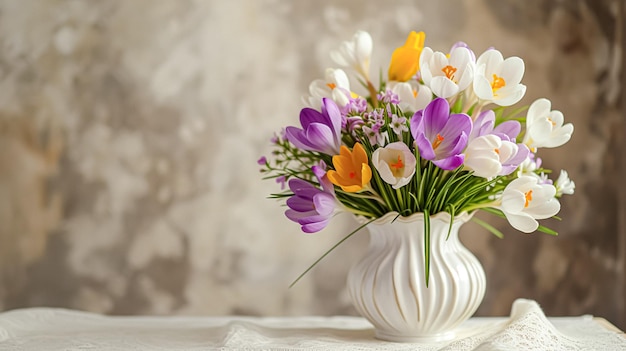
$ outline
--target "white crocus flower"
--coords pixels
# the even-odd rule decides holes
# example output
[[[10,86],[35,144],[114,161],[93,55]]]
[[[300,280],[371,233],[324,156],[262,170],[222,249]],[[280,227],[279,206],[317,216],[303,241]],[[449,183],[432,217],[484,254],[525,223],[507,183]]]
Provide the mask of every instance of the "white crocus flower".
[[[337,103],[338,106],[343,107],[349,103],[349,98],[351,97],[350,82],[345,72],[341,69],[337,69],[327,68],[325,74],[325,79],[318,79],[312,82],[309,87],[309,93],[312,95],[302,98],[305,104],[311,107],[320,110],[322,98],[330,98]]]
[[[472,140],[468,145],[464,153],[465,155],[464,166],[470,170],[473,170],[476,176],[489,179],[495,177],[500,172],[502,168],[497,151],[501,146],[502,143],[500,138],[494,135],[485,135]]]
[[[525,233],[533,233],[539,226],[537,219],[545,219],[556,215],[560,209],[560,203],[555,197],[556,189],[553,185],[547,184],[539,184],[536,177],[524,176],[516,179],[507,185],[502,194],[500,208],[508,221],[514,228]]]
[[[370,34],[364,31],[357,31],[351,41],[346,41],[342,43],[339,49],[330,52],[331,59],[339,65],[343,67],[351,67],[367,81],[369,81],[370,60],[373,46],[373,42]]]
[[[412,81],[410,82],[390,82],[389,87],[398,97],[400,101],[399,106],[403,112],[415,112],[424,109],[432,99],[432,93],[430,89],[424,85]]]
[[[556,197],[560,197],[564,194],[570,195],[574,194],[575,187],[575,183],[569,178],[568,174],[565,170],[561,170],[561,172],[558,178],[555,183],[556,191]]]
[[[502,54],[497,50],[491,49],[484,52],[477,60],[473,84],[473,88],[474,92],[478,98],[486,102],[492,102],[501,106],[510,106],[520,101],[524,95],[526,90],[526,86],[520,83],[525,70],[524,61],[518,57],[510,57],[504,60]]]
[[[574,129],[573,125],[569,123],[563,126],[564,116],[559,110],[551,110],[551,102],[545,98],[541,98],[532,103],[529,108],[526,119],[526,132],[523,142],[534,152],[535,149],[540,147],[551,148],[557,147],[562,145],[569,141]]]
[[[472,83],[474,72],[474,65],[470,50],[464,47],[456,47],[450,52],[449,59],[443,52],[434,52],[431,48],[425,47],[420,56],[420,70],[421,76],[424,82],[432,91],[436,96],[444,98],[452,97],[464,90]]]
[[[382,179],[389,184],[396,190],[410,182],[416,170],[416,158],[404,142],[395,142],[387,145],[383,148],[379,148],[374,151],[372,155],[372,163],[377,170]]]
[[[496,176],[508,174],[512,172],[511,167],[503,167],[506,165],[518,155],[519,149],[518,145],[512,142],[506,141],[495,135],[491,134],[474,138],[468,145],[464,153],[465,155],[464,166],[469,169],[474,171],[474,175],[484,178],[490,179]]]
[[[536,157],[532,157],[531,158],[532,154],[528,154],[530,155],[519,165],[517,172],[517,177],[527,176],[531,176],[539,178],[539,175],[535,171],[539,169],[541,164],[541,159]]]

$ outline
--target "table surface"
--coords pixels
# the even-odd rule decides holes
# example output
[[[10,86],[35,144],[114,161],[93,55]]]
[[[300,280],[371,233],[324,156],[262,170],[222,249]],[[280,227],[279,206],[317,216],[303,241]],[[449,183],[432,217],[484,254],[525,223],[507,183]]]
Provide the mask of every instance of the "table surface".
[[[326,317],[309,316],[301,317],[254,317],[234,316],[212,317],[170,316],[108,316],[71,310],[47,308],[33,308],[16,310],[0,313],[0,350],[224,350],[451,350],[604,350],[626,350],[626,338],[623,333],[604,319],[591,316],[545,318],[538,306],[534,306],[518,316],[504,317],[475,317],[467,321],[456,330],[456,336],[453,340],[431,344],[410,344],[386,342],[375,339],[373,326],[363,318],[346,316]]]

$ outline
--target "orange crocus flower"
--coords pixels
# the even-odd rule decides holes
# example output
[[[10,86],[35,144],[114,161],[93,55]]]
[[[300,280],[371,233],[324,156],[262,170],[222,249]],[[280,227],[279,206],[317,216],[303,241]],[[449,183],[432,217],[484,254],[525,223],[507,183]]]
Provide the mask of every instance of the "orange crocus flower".
[[[415,33],[413,30],[408,36],[404,45],[395,49],[392,56],[388,72],[388,77],[390,81],[394,81],[405,82],[412,78],[417,72],[419,68],[419,58],[424,46],[425,34],[424,32]]]
[[[332,160],[335,170],[329,170],[327,173],[328,179],[335,185],[341,187],[343,191],[352,193],[360,191],[369,183],[372,177],[372,171],[368,163],[368,156],[360,143],[355,143],[352,152],[344,145],[341,146],[339,155],[333,156]]]

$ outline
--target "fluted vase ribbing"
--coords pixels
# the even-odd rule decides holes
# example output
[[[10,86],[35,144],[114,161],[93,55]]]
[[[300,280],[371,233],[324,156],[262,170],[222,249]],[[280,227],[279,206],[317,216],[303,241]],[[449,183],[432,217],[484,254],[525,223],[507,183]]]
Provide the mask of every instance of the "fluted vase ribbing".
[[[484,297],[486,282],[484,270],[475,256],[463,246],[458,237],[459,228],[472,217],[465,212],[455,218],[449,238],[450,214],[443,212],[430,217],[430,276],[428,288],[425,281],[424,218],[421,212],[408,217],[396,217],[398,213],[389,213],[366,226],[370,233],[370,243],[368,251],[362,260],[352,267],[348,276],[348,288],[354,305],[358,312],[375,326],[376,337],[380,339],[403,342],[447,340],[454,337],[454,329],[473,315]]]

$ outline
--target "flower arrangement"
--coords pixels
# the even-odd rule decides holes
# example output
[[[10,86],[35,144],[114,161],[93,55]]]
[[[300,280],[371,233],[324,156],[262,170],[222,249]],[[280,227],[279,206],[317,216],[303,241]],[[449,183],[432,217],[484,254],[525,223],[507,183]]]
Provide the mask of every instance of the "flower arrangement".
[[[551,170],[544,168],[537,154],[538,149],[560,147],[572,137],[573,124],[564,124],[563,113],[551,109],[551,101],[541,98],[526,106],[510,110],[525,94],[526,86],[521,83],[525,68],[523,60],[518,57],[505,58],[498,50],[491,48],[478,56],[463,42],[455,43],[447,54],[424,46],[425,33],[410,32],[405,43],[392,53],[386,81],[381,77],[379,87],[375,86],[370,77],[370,58],[373,46],[371,35],[360,30],[330,55],[340,68],[326,70],[325,78],[313,81],[309,87],[310,95],[303,99],[307,107],[300,111],[300,126],[289,126],[274,136],[272,157],[259,159],[263,174],[283,185],[283,191],[270,197],[286,200],[286,217],[300,224],[303,232],[312,233],[323,230],[337,211],[346,211],[373,220],[395,210],[400,217],[422,212],[427,226],[429,216],[444,211],[452,215],[481,210],[506,218],[512,227],[525,233],[540,231],[555,235],[554,231],[538,224],[538,220],[554,217],[560,210],[559,197],[574,192],[574,184],[563,169],[555,182],[548,178]],[[353,91],[347,74],[343,67],[354,73],[368,93],[361,96]],[[501,238],[502,233],[487,223],[473,216],[474,221]],[[369,223],[369,221],[344,238],[337,245]]]

